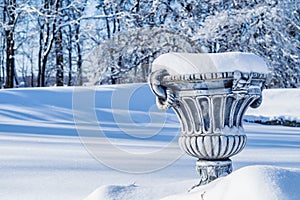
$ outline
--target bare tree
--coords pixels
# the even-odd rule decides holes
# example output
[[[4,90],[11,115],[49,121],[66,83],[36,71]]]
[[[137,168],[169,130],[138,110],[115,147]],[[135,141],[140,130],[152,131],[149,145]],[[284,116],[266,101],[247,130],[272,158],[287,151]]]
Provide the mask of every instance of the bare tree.
[[[56,85],[58,86],[62,86],[64,85],[64,81],[63,56],[63,37],[62,33],[61,20],[62,14],[60,11],[60,10],[62,7],[62,0],[56,0],[55,5],[55,15],[53,30],[52,29],[53,33],[55,42],[55,46],[56,64]]]
[[[77,74],[78,84],[81,85],[83,84],[82,69],[83,58],[82,57],[82,47],[81,31],[80,26],[81,28],[81,22],[80,18],[81,18],[84,12],[86,3],[86,0],[85,0],[81,2],[80,1],[73,13],[73,18],[75,21],[75,25],[74,23],[75,29],[75,43],[77,55],[76,63],[77,65]]]
[[[90,59],[84,62],[84,66],[88,71],[88,79],[90,84],[109,84],[135,82],[145,82],[151,70],[151,64],[155,58],[164,53],[171,52],[200,52],[200,49],[195,46],[194,42],[187,38],[181,35],[175,34],[163,28],[152,28],[150,29],[137,29],[129,31],[125,33],[120,33],[115,35],[109,40],[100,45],[89,57]]]
[[[5,30],[6,50],[6,78],[5,87],[8,88],[13,88],[14,86],[15,72],[15,58],[14,39],[14,35],[15,25],[17,20],[16,11],[16,0],[4,0],[4,6],[3,4],[4,10],[3,15],[3,21],[5,25]]]
[[[218,0],[203,1],[191,0],[128,0],[95,0],[87,7],[87,0],[41,0],[37,1],[17,0],[3,0],[0,4],[1,13],[0,20],[1,39],[0,44],[0,82],[5,83],[5,87],[13,87],[18,84],[17,72],[22,74],[25,81],[30,70],[31,85],[44,86],[52,84],[59,86],[63,85],[64,81],[69,85],[73,85],[77,70],[77,84],[82,85],[87,75],[99,77],[98,81],[114,83],[129,81],[144,81],[147,77],[151,63],[156,56],[171,49],[170,45],[176,46],[181,36],[186,41],[192,41],[195,49],[199,50],[201,48],[208,52],[241,51],[253,52],[267,59],[273,74],[272,87],[300,87],[299,46],[299,29],[300,9],[299,2],[294,0],[258,0],[254,1]],[[85,68],[84,61],[90,58],[89,52],[97,52],[102,59],[97,70]],[[160,38],[161,32],[155,30],[165,30],[165,36]],[[94,48],[100,46],[108,52],[104,52]],[[37,77],[37,84],[34,84],[34,77]],[[65,79],[68,71],[68,81]],[[179,50],[173,47],[174,52]],[[160,41],[154,38],[158,36]]]
[[[46,71],[46,67],[48,59],[48,57],[50,53],[54,39],[55,23],[53,12],[55,7],[58,2],[53,0],[44,0],[42,5],[41,12],[42,13],[39,17],[38,21],[39,21],[39,42],[38,63],[38,69],[37,86],[39,87],[43,87],[47,85],[45,85]]]

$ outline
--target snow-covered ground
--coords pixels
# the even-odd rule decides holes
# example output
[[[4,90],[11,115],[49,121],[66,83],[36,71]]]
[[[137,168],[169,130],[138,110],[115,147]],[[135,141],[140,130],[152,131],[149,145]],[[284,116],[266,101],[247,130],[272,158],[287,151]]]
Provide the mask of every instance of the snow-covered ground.
[[[263,122],[267,121],[276,120],[283,120],[294,121],[300,123],[300,104],[298,103],[300,98],[300,94],[297,89],[278,89],[274,90],[264,90],[263,93],[264,94],[262,106],[257,109],[252,109],[247,112],[245,119],[250,121],[259,120]]]
[[[179,132],[179,123],[175,114],[171,111],[164,113],[156,109],[154,96],[146,84],[136,84],[132,85],[106,86],[90,88],[38,88],[0,90],[0,199],[40,199],[71,200],[82,199],[90,200],[101,199],[184,199],[227,200],[243,199],[270,200],[279,199],[300,200],[300,128],[279,126],[270,126],[251,123],[244,123],[244,127],[248,137],[247,145],[241,153],[232,158],[234,170],[232,174],[190,192],[186,192],[198,181],[198,176],[195,170],[195,159],[182,153],[176,143]],[[249,110],[246,114],[248,119],[262,119],[278,117],[300,120],[300,110],[299,103],[300,89],[290,89],[288,90],[264,90],[264,102],[260,108],[255,110]]]

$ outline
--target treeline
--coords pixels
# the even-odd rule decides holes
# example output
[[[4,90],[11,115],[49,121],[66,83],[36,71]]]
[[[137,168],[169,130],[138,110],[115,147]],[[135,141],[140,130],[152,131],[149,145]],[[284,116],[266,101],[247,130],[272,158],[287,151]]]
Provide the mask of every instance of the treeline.
[[[78,72],[81,70],[82,56],[81,48],[80,29],[81,22],[80,21],[86,6],[86,1],[58,0],[44,0],[38,1],[16,0],[2,0],[0,7],[2,15],[0,19],[1,37],[0,45],[1,49],[0,56],[1,73],[0,80],[1,84],[6,88],[11,88],[15,86],[34,86],[43,87],[49,85],[48,80],[55,74],[56,79],[55,84],[60,87],[65,84],[65,76],[64,72],[68,71],[68,85],[72,85],[74,66]]]
[[[231,0],[227,1],[219,0],[152,0],[148,1],[144,0],[39,0],[35,1],[21,0],[0,0],[0,33],[0,82],[2,87],[8,88],[24,86],[40,87],[52,85],[82,85],[85,81],[94,84],[108,84],[146,81],[151,68],[151,62],[159,55],[170,51],[185,52],[210,52],[243,51],[252,52],[264,57],[270,67],[272,75],[269,87],[300,87],[300,69],[299,65],[300,45],[300,8],[298,0]]]

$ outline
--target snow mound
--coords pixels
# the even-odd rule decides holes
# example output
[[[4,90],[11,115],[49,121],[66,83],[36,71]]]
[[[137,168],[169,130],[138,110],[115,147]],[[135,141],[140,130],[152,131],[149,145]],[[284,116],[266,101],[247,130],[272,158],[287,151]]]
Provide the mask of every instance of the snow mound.
[[[300,182],[300,169],[292,169],[267,166],[251,166],[242,168],[223,178],[221,178],[207,185],[196,188],[192,192],[184,194],[171,196],[163,199],[166,200],[194,200],[198,199],[209,200],[282,200],[300,200],[300,194],[299,188]]]
[[[256,55],[251,53],[231,52],[225,53],[202,53],[198,54],[194,53],[170,53],[164,54],[155,59],[152,65],[152,72],[161,69],[167,69],[170,75],[187,74],[200,73],[223,72],[235,71],[238,70],[244,72],[253,72],[268,73],[268,68],[266,64],[263,59]]]
[[[87,198],[84,200],[104,199],[102,200],[109,199],[128,199],[128,197],[135,197],[132,195],[136,193],[136,187],[133,183],[132,185],[124,186],[112,186],[114,185],[108,186],[102,186],[96,190]]]
[[[216,180],[207,185],[201,186],[196,188],[190,192],[187,192],[183,194],[176,194],[176,191],[182,191],[182,186],[185,187],[186,183],[180,182],[162,186],[140,187],[135,185],[121,186],[102,186],[89,195],[85,200],[113,200],[118,199],[127,200],[144,199],[142,200],[151,199],[176,200],[242,200],[300,200],[300,194],[299,188],[300,182],[300,170],[298,169],[274,167],[272,166],[248,166],[240,169],[227,176]],[[167,196],[174,193],[176,195]]]
[[[249,122],[267,122],[275,120],[282,121],[291,121],[300,122],[300,115],[299,117],[300,110],[300,106],[299,102],[300,96],[300,89],[268,89],[263,91],[263,101],[260,107],[253,109],[249,108],[246,113],[244,119]]]
[[[188,188],[195,180],[190,181],[180,182],[175,183],[171,183],[167,185],[156,185],[152,184],[151,186],[138,186],[134,184],[128,185],[108,185],[102,186],[97,189],[92,193],[84,200],[151,200],[158,199],[184,191],[186,191],[190,188]]]

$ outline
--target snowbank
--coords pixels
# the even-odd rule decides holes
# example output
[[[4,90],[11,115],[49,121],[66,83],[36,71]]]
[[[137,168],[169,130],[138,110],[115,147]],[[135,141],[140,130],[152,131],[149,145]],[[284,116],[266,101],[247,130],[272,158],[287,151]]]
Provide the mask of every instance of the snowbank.
[[[102,186],[97,189],[92,193],[85,199],[83,200],[150,200],[159,199],[163,197],[169,196],[184,190],[186,191],[189,189],[187,185],[192,184],[191,180],[185,182],[181,182],[171,183],[167,185],[154,185],[154,184],[150,186],[139,186],[135,184],[125,185],[108,185]]]
[[[258,109],[254,109],[249,108],[244,119],[249,122],[256,122],[267,123],[272,121],[284,124],[286,121],[300,123],[300,106],[299,102],[300,98],[300,89],[268,89],[263,91],[263,100],[262,104]]]
[[[300,182],[300,169],[295,169],[283,168],[268,166],[251,166],[242,168],[225,177],[219,179],[207,185],[196,188],[188,193],[174,195],[163,198],[163,200],[233,200],[300,200],[300,194],[299,188]],[[123,186],[102,186],[96,190],[88,197],[84,200],[112,200],[116,199],[129,200],[137,200],[141,199],[145,200],[149,199],[158,199],[163,197],[170,193],[175,193],[182,183],[177,183],[177,184],[148,187],[139,187],[135,185]]]
[[[291,169],[268,166],[251,166],[240,169],[225,177],[210,183],[208,185],[197,188],[188,194],[177,195],[166,198],[163,200],[194,200],[198,199],[213,200],[283,200],[300,200],[300,194],[299,188],[300,182],[300,169]]]

